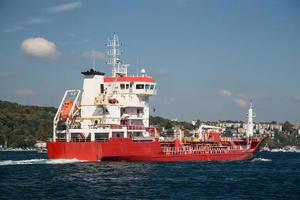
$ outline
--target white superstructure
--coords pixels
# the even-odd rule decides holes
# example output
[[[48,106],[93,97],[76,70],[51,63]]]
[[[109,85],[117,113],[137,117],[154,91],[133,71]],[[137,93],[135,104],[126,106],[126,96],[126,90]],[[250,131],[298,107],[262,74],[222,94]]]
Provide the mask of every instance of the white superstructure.
[[[54,122],[53,140],[60,138],[70,142],[76,139],[81,139],[94,141],[100,138],[123,137],[131,137],[131,136],[146,137],[151,136],[148,130],[149,126],[149,100],[150,96],[156,95],[156,81],[151,77],[147,75],[145,69],[142,69],[141,76],[128,76],[127,71],[128,64],[123,64],[121,58],[120,43],[116,34],[113,34],[112,38],[108,40],[107,47],[107,64],[112,65],[112,77],[106,77],[104,73],[91,69],[81,73],[84,75],[82,91],[76,90],[68,90],[65,95],[57,112]],[[79,96],[81,92],[81,101]]]
[[[93,124],[92,120],[97,120],[103,113],[103,109],[97,105],[97,98],[101,97],[103,95],[104,91],[104,73],[96,72],[83,72],[84,78],[83,85],[83,89],[80,106],[81,108],[81,127],[86,129],[90,127],[89,126]]]

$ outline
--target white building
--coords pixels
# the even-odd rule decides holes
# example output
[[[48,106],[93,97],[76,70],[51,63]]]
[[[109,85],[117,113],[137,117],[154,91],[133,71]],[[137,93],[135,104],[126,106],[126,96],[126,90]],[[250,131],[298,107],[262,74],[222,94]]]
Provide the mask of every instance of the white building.
[[[48,144],[44,141],[38,141],[40,140],[36,141],[35,145],[33,146],[36,148],[41,149],[45,149],[47,145]]]

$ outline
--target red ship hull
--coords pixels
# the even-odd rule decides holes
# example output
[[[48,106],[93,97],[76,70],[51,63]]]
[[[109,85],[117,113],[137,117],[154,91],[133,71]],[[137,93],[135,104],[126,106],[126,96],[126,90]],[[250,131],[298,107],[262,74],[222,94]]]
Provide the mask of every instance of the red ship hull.
[[[48,152],[48,157],[51,159],[76,159],[89,161],[112,160],[139,161],[166,162],[177,162],[200,161],[223,161],[246,160],[252,159],[261,141],[258,141],[251,149],[247,150],[222,151],[192,152],[187,151],[183,152],[174,152],[170,154],[164,152],[160,142],[156,141],[142,142],[135,142],[128,138],[129,139],[111,139],[105,142],[49,142],[47,146]]]

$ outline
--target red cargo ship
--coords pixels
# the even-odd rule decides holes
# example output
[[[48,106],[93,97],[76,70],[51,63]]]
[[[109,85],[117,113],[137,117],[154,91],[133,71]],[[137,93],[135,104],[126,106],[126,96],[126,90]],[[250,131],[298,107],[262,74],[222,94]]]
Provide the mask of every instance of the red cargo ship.
[[[116,161],[120,160],[131,161],[147,161],[170,162],[201,161],[222,161],[245,160],[251,160],[256,152],[257,152],[261,139],[251,141],[249,145],[245,142],[235,142],[231,144],[224,145],[219,143],[213,143],[215,142],[194,144],[193,143],[183,144],[176,146],[176,142],[172,143],[165,143],[157,141],[136,141],[131,138],[112,138],[104,142],[97,141],[93,142],[52,142],[48,143],[48,157],[51,159],[71,159],[75,158],[81,160],[93,161],[106,160]]]
[[[254,155],[258,150],[260,144],[264,138],[253,136],[253,120],[252,105],[249,110],[248,119],[247,132],[243,139],[231,138],[222,137],[221,128],[217,127],[204,125],[200,126],[199,131],[189,138],[184,137],[182,130],[175,131],[174,137],[161,137],[155,128],[149,126],[149,100],[151,96],[156,95],[156,83],[155,79],[147,75],[145,69],[141,69],[141,74],[136,76],[127,76],[127,70],[128,64],[122,63],[120,55],[120,44],[117,36],[115,33],[112,38],[108,40],[107,50],[108,64],[112,65],[112,77],[104,77],[104,73],[92,69],[84,72],[83,90],[67,90],[61,102],[53,122],[53,136],[52,141],[47,144],[48,156],[51,159],[76,159],[89,161],[110,160],[141,161],[174,162],[197,161],[214,161],[247,160],[252,159]]]

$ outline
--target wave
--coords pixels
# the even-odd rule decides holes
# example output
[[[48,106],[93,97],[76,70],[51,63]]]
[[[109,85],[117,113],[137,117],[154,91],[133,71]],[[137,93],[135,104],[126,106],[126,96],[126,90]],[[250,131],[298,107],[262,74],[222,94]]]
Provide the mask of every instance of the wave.
[[[255,158],[251,161],[253,162],[260,161],[266,162],[273,161],[271,159],[261,158]]]
[[[273,149],[269,151],[274,152],[287,152],[296,153],[300,153],[300,150],[298,149]]]
[[[28,160],[6,160],[0,161],[0,166],[11,165],[28,165],[45,164],[70,164],[72,163],[85,162],[80,160],[74,159],[30,159]]]

